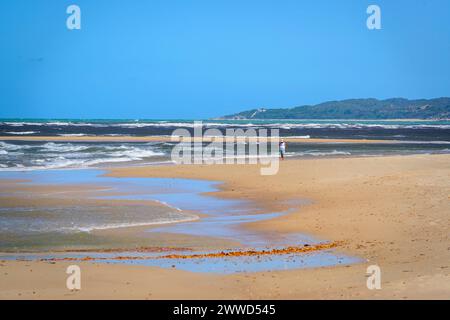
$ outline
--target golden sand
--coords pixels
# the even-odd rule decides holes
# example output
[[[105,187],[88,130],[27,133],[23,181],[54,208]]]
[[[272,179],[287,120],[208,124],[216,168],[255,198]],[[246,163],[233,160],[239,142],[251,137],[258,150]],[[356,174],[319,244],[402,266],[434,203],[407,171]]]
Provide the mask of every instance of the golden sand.
[[[298,199],[310,199],[313,203],[297,207],[291,214],[242,226],[259,231],[300,232],[314,235],[322,239],[343,242],[336,250],[362,258],[367,262],[346,266],[223,275],[195,273],[179,270],[140,266],[97,264],[89,262],[75,262],[82,268],[82,291],[70,292],[65,286],[67,266],[74,263],[70,261],[45,262],[41,261],[0,261],[0,298],[51,299],[108,299],[112,298],[139,299],[378,299],[450,299],[450,155],[417,155],[406,156],[333,159],[289,160],[281,163],[279,174],[272,176],[261,176],[257,165],[202,165],[159,167],[139,167],[115,169],[111,174],[115,176],[192,178],[223,181],[220,191],[212,193],[213,196],[254,201],[267,210],[284,210],[290,206],[288,201]],[[374,264],[380,266],[382,274],[382,290],[369,290],[366,285],[367,267]]]

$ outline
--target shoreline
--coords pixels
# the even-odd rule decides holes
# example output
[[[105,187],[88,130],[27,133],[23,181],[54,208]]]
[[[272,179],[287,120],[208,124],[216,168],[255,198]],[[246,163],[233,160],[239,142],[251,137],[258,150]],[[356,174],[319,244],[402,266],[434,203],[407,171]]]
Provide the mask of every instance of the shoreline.
[[[91,290],[74,293],[71,298],[126,297],[120,284],[106,281],[114,276],[124,282],[131,281],[135,297],[144,298],[149,287],[153,287],[151,299],[186,298],[201,299],[206,297],[222,299],[239,298],[255,299],[266,298],[302,299],[323,298],[374,298],[399,299],[422,298],[448,299],[450,295],[450,257],[448,227],[448,197],[450,193],[449,170],[450,155],[416,155],[361,158],[307,159],[294,159],[282,162],[279,174],[275,176],[260,176],[258,165],[199,165],[162,167],[135,167],[113,168],[108,175],[120,177],[172,177],[223,181],[218,191],[212,192],[214,196],[252,200],[271,211],[280,211],[286,208],[286,202],[298,197],[312,199],[313,202],[292,213],[266,221],[252,222],[244,227],[264,232],[279,230],[286,232],[303,232],[334,241],[344,240],[348,241],[341,249],[367,259],[367,263],[354,265],[295,270],[261,272],[225,276],[187,273],[181,270],[147,269],[143,267],[90,264],[80,263],[91,282]],[[370,264],[378,264],[382,268],[383,290],[369,290],[365,287],[366,267]],[[35,281],[22,272],[25,262],[2,262],[8,273],[12,273],[29,281]],[[65,262],[58,262],[54,265],[42,262],[33,262],[27,264],[43,272],[66,266]],[[180,286],[194,284],[206,289],[208,293],[183,291]],[[65,292],[61,281],[61,288],[38,297],[56,297]],[[0,290],[0,298],[11,296],[11,289]],[[138,282],[139,276],[156,281],[152,286],[148,281]],[[117,289],[116,293],[104,294],[104,290],[111,287]],[[14,282],[7,281],[7,288],[12,288]],[[20,297],[34,298],[31,293]],[[156,280],[164,274],[164,281]],[[274,292],[268,288],[278,288]]]
[[[392,262],[402,257],[397,254],[403,250],[407,252],[403,257],[403,264],[417,266],[416,275],[419,277],[434,265],[449,278],[450,274],[447,270],[450,253],[445,245],[450,243],[448,236],[444,231],[446,223],[450,219],[445,214],[450,208],[445,202],[448,196],[445,192],[450,191],[449,182],[444,178],[449,176],[449,155],[411,155],[362,158],[307,159],[285,161],[281,165],[287,166],[294,172],[300,166],[307,167],[302,170],[302,176],[307,181],[300,182],[298,187],[287,172],[281,173],[284,177],[275,184],[270,184],[269,192],[260,181],[271,181],[271,177],[258,176],[256,166],[244,165],[240,168],[224,165],[213,168],[204,165],[188,170],[180,166],[176,166],[162,172],[154,168],[112,168],[112,176],[155,176],[212,179],[223,179],[224,183],[218,187],[222,189],[215,195],[226,198],[238,196],[255,201],[272,210],[284,210],[283,200],[288,200],[292,193],[287,190],[294,188],[304,198],[312,199],[313,203],[305,206],[296,212],[266,221],[251,223],[245,227],[266,231],[276,229],[286,232],[303,232],[333,241],[346,241],[347,245],[338,250],[389,265],[397,274],[402,266]],[[392,210],[389,201],[400,204],[404,208],[413,207],[414,211],[408,215],[407,229],[402,224],[398,209]],[[426,188],[436,188],[434,196],[430,191],[426,191],[427,197],[423,197],[423,186],[402,182],[397,187],[395,181],[419,179],[430,182],[425,184]],[[419,208],[436,202],[438,194],[441,200],[439,208],[434,205],[436,211],[430,216],[422,215]],[[333,192],[330,185],[317,184],[316,179],[330,184],[335,179],[340,188],[350,189],[349,198],[340,192]],[[361,193],[360,206],[368,211],[358,211],[358,202],[352,196],[357,196]],[[450,286],[444,286],[445,297],[450,297]],[[351,181],[354,186],[341,183],[346,180]],[[352,168],[352,173],[346,169],[341,171],[339,167]],[[387,201],[378,198],[378,194],[383,194]],[[442,257],[437,257],[438,252],[446,252]],[[410,240],[418,247],[410,248]],[[236,194],[236,190],[246,190],[240,194]],[[426,257],[435,261],[429,261],[418,257]],[[434,239],[422,238],[424,234]],[[404,196],[413,203],[405,202]],[[435,248],[429,246],[428,242],[433,243]],[[413,199],[410,194],[418,193]],[[335,212],[342,212],[336,217]],[[356,225],[358,232],[353,231]],[[398,233],[402,228],[401,237]]]
[[[164,168],[164,172],[161,171],[159,166],[132,166],[122,167],[118,166],[109,168],[104,175],[117,178],[126,177],[178,178],[197,179],[218,182],[217,191],[207,192],[206,195],[227,199],[234,199],[249,200],[259,204],[267,212],[286,212],[293,208],[289,206],[290,198],[277,195],[275,196],[276,202],[266,196],[268,192],[266,190],[261,194],[253,192],[241,194],[236,194],[237,188],[241,188],[249,183],[239,183],[237,180],[229,178],[226,168],[234,169],[232,168],[240,167],[237,172],[241,173],[247,169],[252,170],[252,176],[258,176],[263,180],[270,180],[270,176],[265,177],[259,175],[259,165],[247,164],[237,165],[215,164],[217,165],[196,164],[178,165]],[[279,164],[281,166],[286,163],[309,163],[313,164],[323,162],[333,163],[338,161],[342,163],[352,160],[356,162],[370,162],[389,162],[389,160],[401,161],[405,160],[434,158],[442,160],[445,159],[450,159],[450,155],[444,154],[425,155],[419,154],[411,155],[389,155],[365,157],[359,156],[354,156],[315,158],[285,158],[287,159]],[[297,208],[294,213],[283,214],[279,217],[262,222],[254,223],[250,223],[251,227],[259,228],[263,228],[270,224],[274,220],[283,220],[293,216],[301,214],[300,210],[310,210],[310,208],[316,206],[321,207],[321,203],[325,200],[323,196],[317,193],[306,192],[302,194],[302,199],[307,199],[307,203],[302,203],[301,208]],[[321,233],[314,233],[314,235],[321,236],[325,235]],[[256,182],[255,186],[260,187]]]
[[[122,263],[127,265],[136,264],[166,268],[170,266],[192,272],[213,273],[221,275],[239,272],[251,273],[261,271],[274,271],[284,269],[293,269],[314,268],[340,264],[359,263],[361,259],[333,251],[342,243],[315,239],[305,234],[287,235],[281,232],[255,232],[245,227],[248,223],[269,220],[274,217],[288,214],[288,212],[271,213],[254,203],[232,202],[221,200],[216,196],[218,181],[207,183],[201,181],[202,188],[193,188],[195,193],[190,196],[190,202],[201,204],[199,212],[193,207],[180,206],[185,210],[204,215],[203,219],[199,219],[196,223],[178,221],[172,224],[132,226],[117,227],[89,232],[92,236],[111,236],[109,243],[102,242],[96,247],[78,243],[74,250],[60,248],[55,248],[50,245],[47,250],[34,250],[30,252],[24,248],[21,253],[1,252],[0,259],[33,262],[63,262]],[[182,236],[191,241],[191,246],[182,243],[189,251],[168,245],[160,246],[150,245],[157,239],[162,240],[164,234],[171,242],[178,236]],[[149,242],[148,246],[130,247],[126,251],[122,243],[113,241],[117,239],[138,239]],[[108,172],[96,172],[99,186],[111,178],[106,177]],[[71,181],[70,175],[51,173],[52,179]],[[114,184],[120,183],[128,185],[134,190],[132,183],[135,179],[113,179]],[[198,184],[195,180],[179,180],[185,188],[193,183]],[[38,190],[41,186],[39,178],[32,180]],[[166,201],[173,205],[176,199],[170,197]],[[85,179],[91,177],[88,181],[92,183],[92,173],[86,175]],[[164,183],[172,184],[171,180],[156,180]],[[74,247],[73,243],[67,241],[67,247]],[[195,196],[206,195],[198,198],[194,201]],[[122,204],[118,197],[115,202]],[[166,196],[172,192],[168,188]],[[224,214],[229,210],[235,213]],[[138,231],[142,236],[135,235]],[[216,207],[220,210],[210,210]],[[201,241],[204,247],[199,246]],[[143,192],[136,189],[138,193]]]
[[[101,181],[89,181],[90,191],[84,189],[89,185],[74,185],[68,182],[61,185],[50,183],[43,184],[39,179],[17,180],[6,179],[0,186],[3,189],[7,188],[10,192],[26,192],[34,189],[35,191],[27,196],[33,199],[14,198],[7,200],[1,199],[0,204],[4,206],[29,205],[37,206],[42,204],[53,206],[64,203],[64,198],[50,202],[39,197],[43,190],[48,197],[60,196],[65,193],[69,198],[74,196],[79,200],[77,205],[105,205],[105,197],[114,201],[118,205],[142,205],[159,206],[171,208],[190,216],[176,221],[127,223],[108,226],[104,225],[87,227],[83,227],[79,232],[87,232],[93,235],[129,235],[155,229],[159,232],[177,234],[189,234],[193,236],[201,236],[210,239],[222,239],[231,238],[235,240],[239,240],[240,244],[229,248],[224,256],[238,256],[240,252],[250,256],[253,249],[263,255],[267,254],[266,248],[276,248],[277,241],[273,238],[267,243],[267,247],[258,249],[258,245],[249,239],[245,240],[245,225],[252,222],[270,219],[274,217],[289,214],[290,208],[284,212],[270,212],[254,203],[235,203],[239,199],[233,199],[233,203],[229,203],[224,209],[239,210],[239,214],[226,215],[214,213],[207,213],[193,209],[181,209],[174,206],[171,200],[163,201],[151,198],[147,199],[133,200],[121,198],[128,195],[122,191],[118,191],[108,185],[102,186],[109,178],[103,179],[111,173],[111,169],[99,171],[96,175]],[[65,249],[29,250],[25,248],[19,251],[9,250],[0,252],[0,256],[18,256],[25,259],[27,255],[32,256],[38,254],[46,255],[66,253],[79,253],[130,252],[145,252],[149,250],[165,250],[169,247],[143,247],[139,248],[107,247],[97,248],[86,246],[75,249]],[[303,252],[327,249],[323,240],[313,239],[306,237],[293,239],[283,244],[283,249],[271,249],[272,254]],[[200,191],[198,195],[207,197],[206,203],[213,203],[219,198],[217,194],[222,181],[211,181],[208,185],[208,190]],[[207,229],[210,223],[216,225],[215,232],[211,231],[202,234],[192,233],[193,229]],[[211,248],[208,252],[202,253],[206,257],[213,257],[217,255],[217,248]],[[225,231],[226,224],[231,222],[236,231]],[[86,191],[90,192],[90,196],[86,198],[78,198]],[[302,199],[295,206],[302,206],[309,202]],[[306,241],[305,248],[301,250],[298,249],[299,244]],[[262,232],[259,237],[263,238],[267,236]],[[120,183],[120,179],[114,180],[114,184]],[[57,175],[58,180],[65,176]],[[130,182],[126,180],[121,183],[129,184]],[[29,185],[21,184],[26,181]],[[318,249],[310,250],[305,249],[314,249],[315,245]],[[198,222],[198,224],[191,224],[191,222]],[[104,191],[109,192],[102,196]],[[202,227],[198,225],[207,223]],[[192,229],[187,233],[187,228]],[[224,222],[225,226],[220,227]]]

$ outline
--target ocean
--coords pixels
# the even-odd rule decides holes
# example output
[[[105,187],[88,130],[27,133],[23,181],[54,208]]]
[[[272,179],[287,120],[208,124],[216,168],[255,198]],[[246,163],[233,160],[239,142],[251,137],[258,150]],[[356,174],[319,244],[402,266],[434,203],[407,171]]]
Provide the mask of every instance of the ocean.
[[[224,133],[226,129],[278,129],[281,137],[323,138],[328,139],[362,139],[397,140],[394,144],[376,143],[363,143],[359,144],[347,143],[289,143],[286,157],[329,157],[395,155],[412,154],[437,154],[450,153],[450,120],[430,121],[401,121],[335,120],[203,120],[203,129],[217,129]],[[156,164],[171,163],[170,154],[175,142],[81,142],[9,141],[0,139],[0,170],[38,170],[43,169],[99,167],[125,164],[129,165]],[[127,119],[115,120],[83,120],[65,119],[43,120],[0,119],[0,136],[48,136],[65,137],[104,136],[116,137],[125,136],[170,136],[175,129],[183,128],[193,133],[193,120],[131,120]]]

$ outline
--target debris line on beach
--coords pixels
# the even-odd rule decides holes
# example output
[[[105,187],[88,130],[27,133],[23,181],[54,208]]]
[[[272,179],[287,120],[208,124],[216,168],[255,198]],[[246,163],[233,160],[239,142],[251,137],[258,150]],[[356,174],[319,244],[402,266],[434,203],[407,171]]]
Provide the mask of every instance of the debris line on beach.
[[[229,251],[195,254],[172,254],[156,256],[127,256],[105,257],[93,257],[89,256],[78,258],[72,257],[56,258],[40,259],[40,261],[84,261],[107,260],[138,260],[161,259],[188,259],[211,258],[239,257],[246,256],[285,255],[286,254],[307,253],[315,251],[330,249],[335,248],[343,243],[335,241],[337,242],[322,243],[315,245],[310,245],[306,244],[301,246],[291,246],[283,248],[266,250],[249,250]]]

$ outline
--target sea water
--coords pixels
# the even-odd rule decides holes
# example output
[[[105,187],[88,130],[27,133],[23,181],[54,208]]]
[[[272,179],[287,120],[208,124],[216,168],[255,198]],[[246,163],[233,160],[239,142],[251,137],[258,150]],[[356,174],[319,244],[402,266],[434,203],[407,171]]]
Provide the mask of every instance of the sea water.
[[[228,129],[278,129],[281,136],[290,137],[337,139],[364,139],[395,140],[395,143],[307,143],[288,143],[286,156],[302,158],[425,154],[450,154],[450,121],[380,121],[344,120],[205,120],[202,125],[206,129],[214,128],[224,133]],[[57,168],[87,168],[117,165],[172,164],[170,154],[176,143],[167,141],[137,142],[115,142],[99,141],[95,142],[41,141],[5,141],[0,141],[0,171],[15,170],[35,170]],[[168,137],[175,129],[184,128],[192,133],[194,122],[187,120],[126,120],[0,120],[0,136],[20,137],[29,136],[50,136],[76,138],[86,136],[109,136],[113,137],[128,136],[139,136]]]
[[[85,169],[83,170],[53,170],[14,172],[0,172],[0,179],[27,180],[26,185],[88,185],[105,187],[105,195],[96,191],[95,199],[138,201],[152,200],[166,205],[161,207],[148,206],[129,213],[129,208],[122,206],[89,209],[83,206],[71,207],[3,207],[0,211],[0,236],[3,250],[15,249],[10,244],[15,243],[22,251],[26,251],[28,245],[30,249],[39,247],[37,242],[43,241],[48,248],[56,244],[64,247],[65,241],[88,241],[92,230],[104,228],[115,228],[123,226],[160,224],[160,227],[147,229],[147,233],[181,234],[216,238],[238,242],[240,246],[228,250],[243,250],[251,248],[256,250],[280,248],[290,246],[312,245],[324,241],[301,233],[260,232],[245,227],[246,223],[270,219],[289,213],[285,212],[260,213],[260,207],[256,213],[254,204],[239,200],[222,199],[204,194],[217,190],[217,182],[199,180],[166,178],[117,178],[104,176],[104,171]],[[180,269],[198,272],[212,272],[227,273],[327,266],[354,263],[361,259],[344,255],[332,250],[303,254],[191,259],[177,259],[157,258],[157,254],[146,253],[144,259],[134,260],[117,260],[113,258],[119,254],[91,252],[88,256],[102,258],[97,262],[136,264]],[[84,257],[79,254],[42,254],[38,256],[17,254],[2,254],[1,259],[71,257]],[[308,202],[298,199],[293,204],[293,210]],[[191,219],[199,218],[194,213],[202,214],[206,216],[194,222],[182,222]],[[131,252],[126,255],[144,255],[143,253]]]

